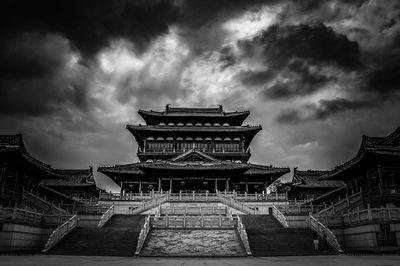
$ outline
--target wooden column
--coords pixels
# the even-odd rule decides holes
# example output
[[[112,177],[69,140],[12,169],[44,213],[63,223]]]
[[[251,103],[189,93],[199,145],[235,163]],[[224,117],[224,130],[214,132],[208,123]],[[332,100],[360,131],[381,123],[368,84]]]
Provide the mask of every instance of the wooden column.
[[[382,180],[383,176],[382,178],[381,166],[379,165],[377,165],[378,172],[379,182],[379,189],[381,196],[382,194],[382,187],[383,183]]]
[[[366,178],[367,184],[368,190],[367,188],[368,191],[372,191],[371,180],[368,172],[366,172]]]
[[[14,193],[18,192],[17,191],[18,182],[19,176],[19,171],[17,168],[15,172],[14,187],[13,185]]]
[[[139,180],[139,184],[138,193],[141,193],[142,189],[142,182],[143,181]]]
[[[162,189],[162,185],[161,178],[158,178],[158,191],[160,192]]]
[[[3,195],[5,190],[6,174],[6,163],[3,163],[1,170],[0,176],[1,190],[1,195]]]
[[[172,194],[173,189],[172,184],[173,186],[173,182],[171,177],[170,180],[170,184],[169,189]]]
[[[123,183],[124,182],[120,181],[120,194],[124,193],[123,192]]]
[[[230,178],[226,178],[226,183],[225,190],[228,191],[229,191],[229,184]]]
[[[246,178],[246,193],[249,193],[249,182]]]
[[[218,181],[216,177],[215,179],[215,192],[219,191],[218,190]]]

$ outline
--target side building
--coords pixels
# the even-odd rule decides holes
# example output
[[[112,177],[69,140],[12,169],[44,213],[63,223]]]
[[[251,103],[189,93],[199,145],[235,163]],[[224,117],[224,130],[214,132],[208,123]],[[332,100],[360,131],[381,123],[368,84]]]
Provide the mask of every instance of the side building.
[[[131,132],[138,144],[137,155],[140,161],[135,163],[108,167],[99,167],[98,171],[106,175],[120,185],[122,192],[131,193],[156,191],[187,192],[196,192],[235,191],[241,193],[263,193],[269,184],[284,174],[289,172],[289,168],[279,168],[271,166],[254,164],[248,162],[251,155],[250,150],[250,144],[254,137],[262,128],[258,126],[243,125],[243,122],[250,113],[249,111],[243,111],[225,112],[221,106],[214,108],[173,108],[167,105],[164,111],[152,111],[138,110],[147,125],[127,125],[126,128]]]

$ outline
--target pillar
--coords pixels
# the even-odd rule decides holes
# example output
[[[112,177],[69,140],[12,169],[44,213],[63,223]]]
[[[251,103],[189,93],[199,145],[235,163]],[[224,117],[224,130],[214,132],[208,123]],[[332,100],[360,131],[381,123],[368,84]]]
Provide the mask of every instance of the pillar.
[[[229,184],[230,178],[226,178],[226,183],[225,190],[228,191],[229,191]]]
[[[245,189],[246,193],[249,193],[248,186],[248,181],[246,178],[245,185]]]
[[[158,191],[160,192],[162,189],[162,185],[161,178],[158,178]]]
[[[122,194],[123,190],[123,183],[124,182],[120,181],[120,194]]]
[[[138,193],[141,193],[142,189],[142,184],[141,180],[139,180],[139,184]]]
[[[379,183],[379,189],[381,196],[382,194],[382,184],[383,186],[382,177],[383,179],[382,174],[381,167],[379,164],[377,167],[378,171]]]
[[[0,177],[1,187],[1,194],[3,195],[5,190],[6,174],[6,163],[4,163],[1,169]]]
[[[20,170],[16,169],[15,174],[14,185],[13,190],[14,188],[14,193],[16,193],[18,184],[19,175],[19,171]]]
[[[215,192],[219,191],[218,190],[218,181],[216,177],[215,179]]]
[[[366,177],[368,192],[371,191],[372,191],[371,180],[368,172],[366,172]]]
[[[173,183],[172,182],[172,178],[170,178],[170,182],[169,189],[171,193],[173,189],[172,185]]]

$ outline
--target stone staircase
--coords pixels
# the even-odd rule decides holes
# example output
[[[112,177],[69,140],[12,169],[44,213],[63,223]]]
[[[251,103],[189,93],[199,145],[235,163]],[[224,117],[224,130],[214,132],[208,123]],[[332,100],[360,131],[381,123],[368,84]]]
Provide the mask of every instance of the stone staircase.
[[[205,230],[197,229],[193,230],[185,229],[152,229],[150,232],[140,255],[143,256],[162,256],[185,257],[189,256],[202,257],[235,256],[246,256],[243,246],[236,230],[230,229],[211,229]]]
[[[133,256],[135,251],[139,234],[143,224],[145,216],[139,215],[119,215],[115,214],[102,228],[78,228],[65,237],[65,238],[47,253],[51,255],[70,255],[93,256]]]
[[[251,251],[254,256],[280,256],[305,255],[336,254],[331,248],[327,246],[325,251],[322,241],[320,241],[320,250],[317,252],[314,251],[313,242],[313,231],[310,229],[285,228],[271,215],[248,215],[246,216],[242,216],[243,223],[246,229],[249,241]]]

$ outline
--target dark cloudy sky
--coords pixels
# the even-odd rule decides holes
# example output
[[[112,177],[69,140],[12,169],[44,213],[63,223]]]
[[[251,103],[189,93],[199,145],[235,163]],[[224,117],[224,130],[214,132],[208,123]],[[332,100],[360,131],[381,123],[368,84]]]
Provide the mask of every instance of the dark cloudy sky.
[[[89,0],[38,0],[34,1],[0,0],[0,133],[23,132],[29,151],[36,157],[59,168],[78,168],[136,161],[136,143],[124,125],[144,123],[137,114],[138,108],[160,110],[168,103],[174,106],[215,106],[222,103],[226,110],[249,109],[252,113],[245,123],[262,125],[264,130],[255,137],[252,147],[252,162],[310,169],[329,169],[353,157],[360,143],[361,135],[384,136],[394,131],[400,122],[400,0],[355,1],[347,0],[240,1],[214,0],[143,1],[121,0],[111,1]],[[96,174],[100,185],[110,187],[102,175]]]

